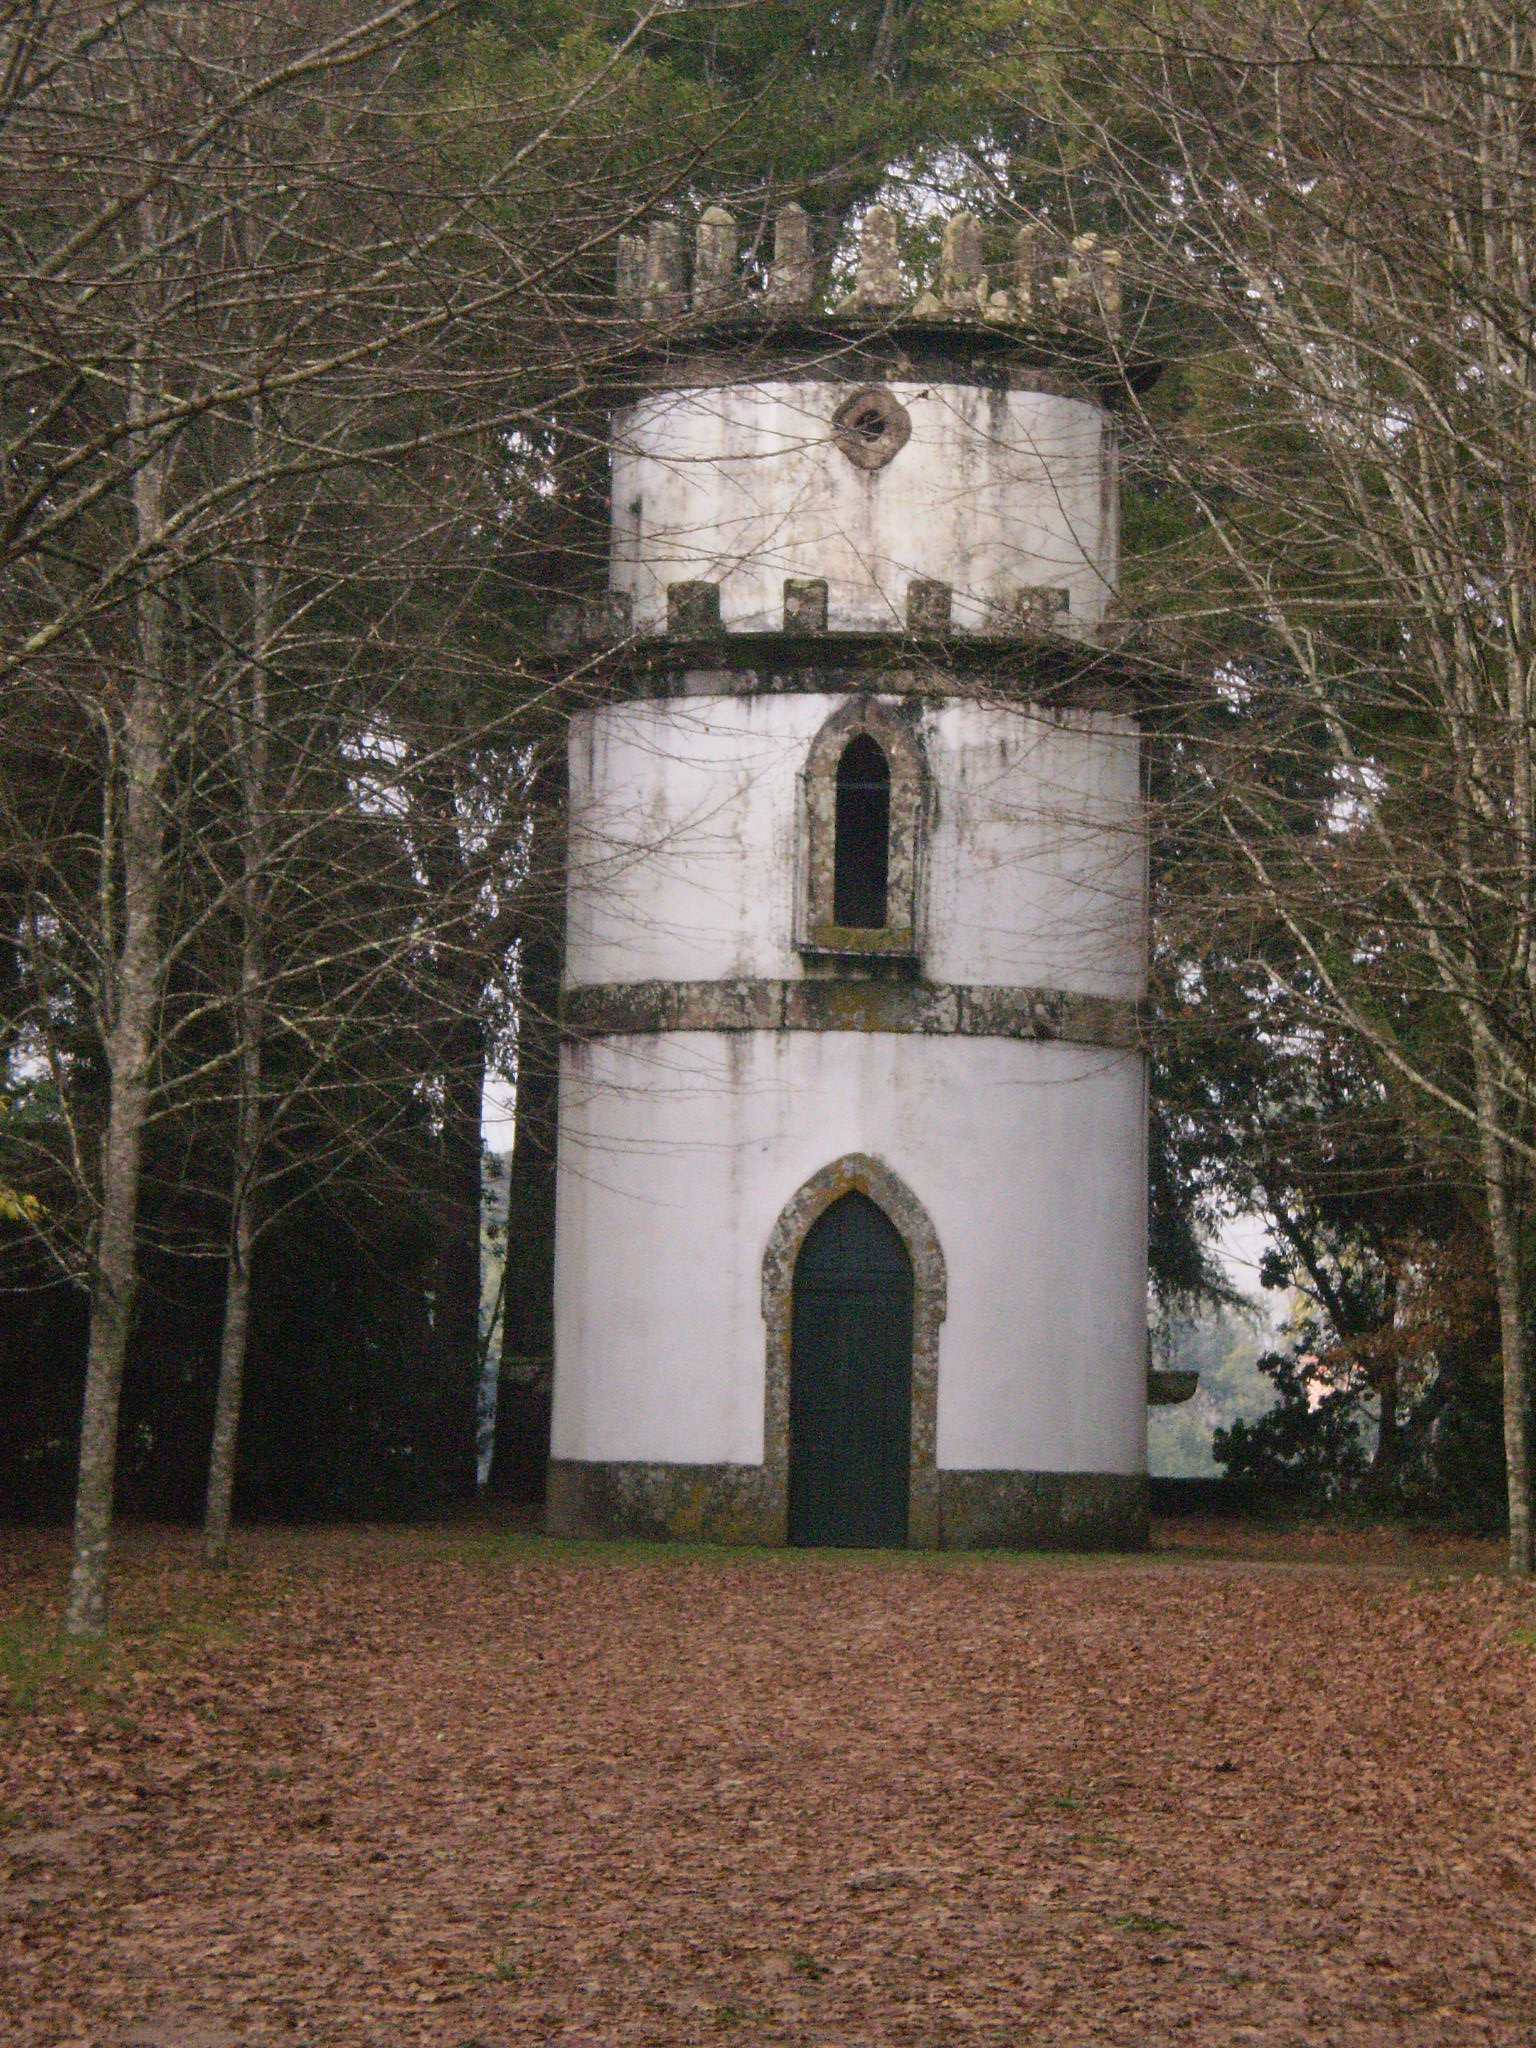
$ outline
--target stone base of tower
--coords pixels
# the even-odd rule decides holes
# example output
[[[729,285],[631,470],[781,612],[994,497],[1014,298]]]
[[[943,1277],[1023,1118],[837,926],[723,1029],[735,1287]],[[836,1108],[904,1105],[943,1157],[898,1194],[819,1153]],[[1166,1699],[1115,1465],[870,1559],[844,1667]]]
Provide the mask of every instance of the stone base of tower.
[[[548,1469],[545,1516],[546,1533],[561,1537],[772,1545],[785,1542],[787,1517],[782,1487],[765,1467],[734,1464],[675,1464],[640,1462],[597,1462],[551,1459]]]
[[[1148,1480],[1144,1474],[977,1471],[939,1471],[941,1547],[950,1550],[998,1549],[1143,1550],[1148,1542]]]
[[[785,1543],[787,1518],[782,1483],[764,1466],[556,1460],[549,1467],[545,1529],[551,1536],[778,1546]],[[932,1498],[911,1501],[909,1546],[916,1549],[1141,1550],[1148,1541],[1148,1482],[1145,1474],[941,1470],[927,1476]]]

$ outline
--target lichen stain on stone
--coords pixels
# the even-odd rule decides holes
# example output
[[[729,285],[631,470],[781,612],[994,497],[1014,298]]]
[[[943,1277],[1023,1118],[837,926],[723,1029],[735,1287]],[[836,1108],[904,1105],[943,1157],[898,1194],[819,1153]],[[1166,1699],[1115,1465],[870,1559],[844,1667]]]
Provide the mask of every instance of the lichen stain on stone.
[[[763,1467],[720,1465],[671,1466],[666,1464],[551,1460],[546,1526],[552,1536],[720,1542],[730,1544],[777,1544],[785,1539],[785,1512]]]
[[[684,1497],[667,1518],[670,1533],[676,1538],[697,1540],[703,1536],[708,1518],[709,1489],[703,1481],[696,1481],[687,1487]]]
[[[872,999],[874,992],[869,985],[850,984],[834,985],[826,989],[828,1015],[826,1020],[834,1028],[870,1031],[878,1027],[879,1018],[876,1004]]]

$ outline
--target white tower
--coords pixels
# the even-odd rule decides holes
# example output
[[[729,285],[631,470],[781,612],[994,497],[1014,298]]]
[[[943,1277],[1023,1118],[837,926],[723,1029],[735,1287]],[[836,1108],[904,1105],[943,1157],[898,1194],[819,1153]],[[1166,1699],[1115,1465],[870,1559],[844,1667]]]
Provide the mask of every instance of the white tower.
[[[621,254],[620,288],[658,327],[642,389],[613,419],[611,596],[564,631],[628,635],[601,706],[573,719],[557,1213],[550,1529],[763,1541],[1136,1545],[1146,1525],[1146,1077],[1138,1030],[1145,969],[1146,877],[1135,700],[1103,634],[1118,574],[1116,433],[1095,368],[1119,311],[1113,258],[1087,239],[1055,253],[1021,236],[1008,289],[991,288],[973,219],[949,222],[938,284],[915,301],[901,289],[892,218],[875,208],[864,230],[858,288],[832,316],[813,317],[807,216],[781,215],[768,292],[741,299],[730,216],[703,216],[687,312],[677,230],[664,222]]]

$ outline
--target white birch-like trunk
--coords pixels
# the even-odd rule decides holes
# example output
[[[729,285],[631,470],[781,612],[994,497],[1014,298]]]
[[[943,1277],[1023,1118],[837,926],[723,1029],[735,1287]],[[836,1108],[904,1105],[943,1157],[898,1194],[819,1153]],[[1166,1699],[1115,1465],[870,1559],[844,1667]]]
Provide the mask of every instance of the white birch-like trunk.
[[[143,1140],[149,1100],[153,1041],[164,968],[160,926],[165,844],[164,795],[169,742],[165,670],[167,610],[164,592],[151,583],[140,591],[137,609],[138,671],[131,686],[121,739],[125,799],[122,808],[122,933],[114,956],[108,943],[107,1033],[108,1121],[102,1150],[100,1208],[90,1272],[90,1319],[71,1569],[62,1630],[70,1639],[101,1635],[107,1624],[107,1588],[121,1386],[137,1282],[136,1234]],[[156,453],[143,460],[134,477],[133,502],[139,543],[151,553],[162,525],[165,482],[163,457]],[[145,418],[146,396],[142,354],[130,364],[130,425]],[[114,861],[116,848],[103,844],[102,862]]]
[[[1503,1390],[1503,1421],[1509,1525],[1509,1569],[1515,1577],[1530,1578],[1533,1568],[1530,1454],[1528,1423],[1528,1358],[1519,1237],[1509,1183],[1509,1159],[1496,1124],[1497,1109],[1491,1064],[1485,1053],[1476,1052],[1476,1083],[1482,1115],[1481,1153],[1499,1312]]]

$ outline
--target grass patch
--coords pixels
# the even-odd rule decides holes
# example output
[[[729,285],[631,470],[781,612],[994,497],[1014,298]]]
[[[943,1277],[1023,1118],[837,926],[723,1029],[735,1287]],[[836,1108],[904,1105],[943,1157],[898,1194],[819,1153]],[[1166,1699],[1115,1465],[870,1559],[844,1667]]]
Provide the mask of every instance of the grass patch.
[[[771,2015],[751,2008],[739,2008],[731,2003],[716,2005],[713,2015],[713,2022],[716,2028],[723,2031],[744,2025],[762,2026],[771,2022]]]
[[[237,1589],[227,1577],[175,1588],[160,1611],[135,1611],[131,1574],[120,1588],[122,1613],[103,1638],[74,1642],[60,1635],[56,1613],[41,1609],[0,1623],[0,1718],[71,1707],[89,1712],[124,1706],[123,1693],[147,1677],[171,1671],[202,1650],[230,1648],[243,1633]]]
[[[1179,1924],[1156,1914],[1141,1912],[1131,1912],[1114,1917],[1111,1924],[1119,1931],[1131,1933],[1155,1935],[1179,1931]]]
[[[880,1571],[966,1572],[983,1566],[1021,1572],[1067,1567],[1113,1570],[1161,1561],[1144,1552],[982,1549],[966,1550],[821,1548],[701,1541],[686,1535],[671,1539],[553,1537],[536,1528],[495,1526],[468,1521],[446,1525],[403,1527],[391,1532],[399,1538],[398,1558],[413,1561],[425,1556],[450,1558],[463,1563],[495,1565],[593,1563],[691,1568],[728,1566],[775,1572],[802,1572],[853,1566]]]
[[[77,1644],[62,1641],[50,1625],[36,1619],[0,1626],[0,1713],[32,1713],[41,1704],[52,1704],[57,1694],[90,1700],[110,1662],[112,1648],[102,1641]]]

